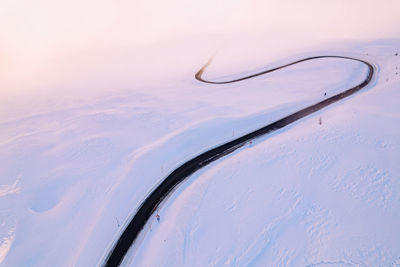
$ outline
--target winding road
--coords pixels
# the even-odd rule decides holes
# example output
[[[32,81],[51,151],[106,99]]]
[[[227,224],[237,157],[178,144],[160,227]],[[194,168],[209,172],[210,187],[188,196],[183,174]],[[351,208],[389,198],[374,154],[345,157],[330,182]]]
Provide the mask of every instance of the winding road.
[[[237,82],[245,80],[279,70],[294,65],[307,61],[325,58],[336,58],[346,60],[354,61],[362,63],[368,67],[368,73],[363,81],[359,84],[342,92],[296,112],[252,132],[207,151],[186,162],[176,169],[167,177],[162,181],[158,187],[153,190],[143,202],[108,255],[103,266],[119,266],[124,257],[146,223],[160,204],[171,192],[176,187],[184,180],[198,170],[204,167],[212,162],[233,152],[237,149],[243,146],[249,141],[275,131],[324,108],[359,91],[370,83],[374,74],[374,68],[372,64],[366,61],[352,57],[328,55],[326,56],[320,56],[310,57],[295,61],[285,65],[270,69],[254,74],[228,81],[210,81],[202,78],[203,73],[212,62],[212,58],[195,74],[195,78],[199,81],[211,84],[225,84]]]

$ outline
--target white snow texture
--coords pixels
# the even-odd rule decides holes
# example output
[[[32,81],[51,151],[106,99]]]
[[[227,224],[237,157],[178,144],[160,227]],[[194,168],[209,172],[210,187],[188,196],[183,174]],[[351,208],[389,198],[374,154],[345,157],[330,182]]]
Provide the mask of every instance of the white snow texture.
[[[123,49],[104,55],[105,67],[89,77],[67,83],[49,83],[47,87],[23,98],[0,98],[0,261],[3,266],[93,266],[102,264],[108,252],[139,205],[157,184],[182,163],[211,148],[240,136],[357,84],[365,78],[368,69],[359,63],[341,59],[323,59],[307,62],[257,78],[229,85],[210,85],[194,80],[194,73],[212,56],[215,46],[202,37],[195,41],[164,43],[130,53]],[[325,44],[301,49],[290,44],[280,53],[270,53],[268,38],[253,38],[253,49],[239,42],[220,50],[205,75],[209,79],[225,79],[255,72],[312,55],[347,55],[367,60],[376,65],[376,75],[369,86],[356,94],[276,132],[258,139],[230,155],[220,159],[191,176],[176,189],[157,211],[161,218],[160,223],[153,217],[123,263],[132,266],[395,266],[400,264],[400,55],[400,39]],[[99,92],[84,89],[98,86],[104,88]],[[123,69],[130,69],[122,75],[113,74]]]

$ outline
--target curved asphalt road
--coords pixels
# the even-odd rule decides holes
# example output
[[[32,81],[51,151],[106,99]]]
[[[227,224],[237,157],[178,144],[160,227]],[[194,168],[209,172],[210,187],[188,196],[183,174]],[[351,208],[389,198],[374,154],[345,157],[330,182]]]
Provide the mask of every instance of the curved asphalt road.
[[[286,126],[300,119],[334,103],[355,93],[368,85],[372,78],[374,73],[374,69],[373,65],[364,60],[342,56],[316,56],[303,59],[281,66],[251,75],[228,81],[216,82],[203,79],[202,75],[208,65],[212,62],[212,58],[195,74],[195,78],[201,82],[213,84],[224,84],[238,82],[268,73],[303,62],[323,58],[336,58],[360,62],[366,65],[369,70],[365,79],[358,85],[296,112],[250,133],[221,145],[203,153],[196,157],[188,161],[176,169],[155,189],[148,196],[141,205],[132,219],[109,254],[104,265],[107,266],[117,266],[120,264],[128,250],[133,243],[145,224],[159,205],[177,185],[199,169],[245,145],[248,141],[267,134]]]

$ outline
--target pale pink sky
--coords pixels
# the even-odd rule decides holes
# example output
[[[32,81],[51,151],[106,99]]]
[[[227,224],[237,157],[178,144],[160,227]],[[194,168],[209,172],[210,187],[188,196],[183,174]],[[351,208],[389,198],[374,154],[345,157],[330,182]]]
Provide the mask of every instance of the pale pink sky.
[[[218,33],[228,33],[246,31],[260,32],[278,41],[280,37],[295,36],[295,40],[311,38],[316,41],[322,41],[344,39],[368,39],[400,37],[400,0],[324,0],[297,1],[277,0],[204,0],[200,1],[188,0],[73,0],[65,1],[43,0],[1,0],[0,7],[0,83],[11,79],[16,80],[15,75],[22,79],[21,72],[28,78],[37,75],[38,70],[47,68],[49,60],[55,56],[79,49],[89,49],[93,47],[103,47],[134,46],[187,34]]]

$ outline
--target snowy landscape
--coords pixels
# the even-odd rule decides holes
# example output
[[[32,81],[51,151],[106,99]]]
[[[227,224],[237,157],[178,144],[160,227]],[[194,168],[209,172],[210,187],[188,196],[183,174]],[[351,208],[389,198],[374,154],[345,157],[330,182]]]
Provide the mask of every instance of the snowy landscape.
[[[124,229],[148,195],[176,168],[200,154],[359,84],[367,76],[368,68],[359,62],[336,58],[323,58],[305,62],[241,82],[218,85],[201,83],[193,76],[213,56],[213,60],[202,76],[209,80],[220,81],[238,78],[308,57],[327,55],[354,57],[371,63],[376,68],[371,82],[359,92],[272,133],[253,140],[241,148],[201,169],[184,181],[162,202],[135,241],[122,262],[122,266],[400,266],[400,27],[400,3],[388,0],[385,5],[375,1],[298,1],[289,6],[279,1],[206,1],[201,5],[190,1],[176,0],[169,4],[158,1],[111,2],[105,0],[56,4],[48,0],[41,1],[35,6],[27,1],[16,3],[6,0],[0,6],[0,112],[0,266],[102,266]]]

